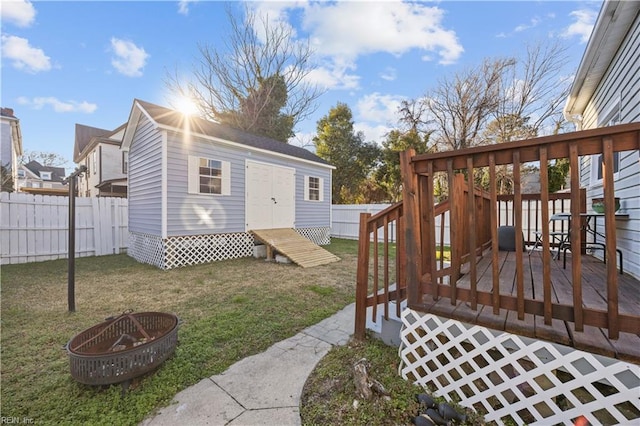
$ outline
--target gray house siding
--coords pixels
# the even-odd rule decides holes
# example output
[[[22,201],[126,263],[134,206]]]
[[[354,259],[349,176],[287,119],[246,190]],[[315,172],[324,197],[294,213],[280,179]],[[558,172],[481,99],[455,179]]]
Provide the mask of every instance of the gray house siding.
[[[202,138],[193,138],[186,143],[181,134],[170,132],[168,137],[167,162],[167,230],[168,236],[190,235],[241,232],[245,232],[244,219],[244,157],[245,153],[216,144]],[[192,194],[188,194],[188,155],[196,156],[231,162],[231,195]]]
[[[605,126],[610,112],[619,108],[619,124],[640,121],[640,49],[640,18],[638,15],[594,94],[585,109],[583,116],[583,129]],[[640,208],[640,156],[638,150],[619,153],[619,170],[615,184],[615,196],[621,199],[621,213],[629,214],[629,220],[617,220],[617,244],[624,257],[624,270],[636,276],[640,276]],[[601,197],[603,193],[602,183],[592,180],[592,156],[582,157],[581,168],[581,185],[586,188],[588,199]]]
[[[162,133],[154,128],[150,121],[143,117],[136,130],[130,150],[129,179],[129,228],[131,232],[161,236],[162,230]]]
[[[242,232],[246,232],[245,209],[245,187],[246,160],[262,162],[296,169],[295,178],[295,224],[296,228],[313,227],[330,227],[330,169],[326,167],[315,167],[311,164],[261,152],[257,152],[226,144],[200,138],[193,138],[187,142],[183,141],[181,134],[170,132],[168,136],[167,161],[167,235],[172,236]],[[201,195],[188,193],[188,155],[204,157],[229,162],[231,175],[230,185],[231,195]],[[324,185],[324,201],[304,201],[304,180],[305,176],[322,177]]]
[[[296,228],[330,227],[331,223],[331,171],[326,168],[311,167],[305,164],[301,164],[297,169],[296,176]],[[304,192],[305,188],[304,176],[318,177],[323,179],[323,186],[322,191],[323,197],[322,201],[313,201],[305,200],[305,196]]]

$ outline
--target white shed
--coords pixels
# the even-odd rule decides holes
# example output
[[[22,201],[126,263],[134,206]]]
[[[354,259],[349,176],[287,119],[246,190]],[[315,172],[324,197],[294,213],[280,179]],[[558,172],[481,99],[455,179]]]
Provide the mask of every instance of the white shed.
[[[134,100],[122,145],[123,150],[128,151],[129,213],[130,255],[141,262],[152,264],[164,269],[225,259],[252,256],[254,244],[252,230],[290,228],[317,244],[328,244],[330,240],[331,210],[331,177],[333,166],[306,149],[252,134],[139,100]]]

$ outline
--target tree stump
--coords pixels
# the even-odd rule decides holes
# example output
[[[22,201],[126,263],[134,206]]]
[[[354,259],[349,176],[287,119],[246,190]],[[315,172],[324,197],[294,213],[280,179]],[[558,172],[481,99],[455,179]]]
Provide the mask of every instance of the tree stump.
[[[368,369],[370,366],[366,358],[362,358],[354,364],[354,381],[356,389],[356,396],[361,399],[368,400],[376,393],[385,397],[389,397],[389,393],[380,382],[374,379],[369,376]]]

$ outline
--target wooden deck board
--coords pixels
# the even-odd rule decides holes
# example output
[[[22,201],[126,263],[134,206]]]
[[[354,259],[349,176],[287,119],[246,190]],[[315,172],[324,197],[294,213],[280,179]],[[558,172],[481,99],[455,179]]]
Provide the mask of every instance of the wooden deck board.
[[[269,246],[269,248],[278,252],[290,259],[293,262],[304,268],[322,265],[338,261],[340,258],[315,244],[311,241],[298,233],[293,229],[287,228],[279,229],[255,230],[250,231],[254,234],[256,239]]]
[[[591,326],[585,326],[584,331],[576,332],[574,322],[553,319],[550,325],[544,324],[544,316],[539,315],[525,314],[524,320],[518,320],[516,311],[501,310],[499,315],[494,315],[492,306],[479,304],[476,311],[472,310],[468,304],[459,301],[453,306],[448,298],[441,298],[436,303],[425,300],[424,306],[425,311],[446,317],[499,330],[504,330],[515,334],[533,337],[574,347],[578,349],[640,364],[640,333],[620,333],[620,338],[616,340],[609,339],[606,330]],[[603,311],[607,311],[606,290],[606,266],[600,260],[584,255],[583,260],[582,287],[583,291],[583,307]],[[570,262],[570,253],[567,259],[567,269],[564,269],[562,259],[552,261],[550,270],[553,302],[572,307],[573,303]],[[525,299],[543,301],[543,280],[542,257],[538,251],[524,257]],[[640,311],[640,282],[628,275],[619,275],[619,312],[636,316]],[[517,292],[516,277],[515,253],[499,253],[500,268],[500,294],[516,296]],[[477,268],[477,287],[479,291],[490,292],[493,284],[492,280],[491,255],[489,251],[479,262]],[[470,289],[468,267],[465,267],[456,287],[463,289]],[[426,294],[425,299],[432,298]]]

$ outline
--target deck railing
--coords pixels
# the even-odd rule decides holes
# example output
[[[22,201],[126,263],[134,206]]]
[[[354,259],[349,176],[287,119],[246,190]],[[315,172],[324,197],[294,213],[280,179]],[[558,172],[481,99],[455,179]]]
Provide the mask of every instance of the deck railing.
[[[474,311],[478,304],[492,306],[496,315],[503,309],[517,312],[518,319],[524,320],[525,313],[543,316],[547,326],[553,319],[574,322],[576,331],[583,331],[585,325],[608,329],[609,338],[617,339],[620,331],[635,332],[640,328],[640,316],[619,314],[616,254],[616,229],[614,205],[614,172],[612,166],[615,152],[640,149],[640,122],[554,136],[443,153],[417,155],[410,150],[400,154],[403,179],[403,201],[372,217],[361,215],[358,274],[356,296],[356,337],[363,337],[366,307],[385,302],[385,316],[389,300],[395,300],[398,311],[405,294],[409,308],[425,311],[429,305],[425,300],[446,297],[454,304],[464,300]],[[580,157],[602,153],[605,208],[605,223],[607,268],[605,288],[608,310],[602,311],[583,307],[581,258],[585,250],[572,250],[571,260],[572,304],[553,303],[550,275],[552,242],[548,225],[551,215],[558,209],[570,213],[570,247],[582,247],[585,240],[580,214],[585,211],[586,201],[585,190],[580,188]],[[514,226],[517,235],[524,234],[525,238],[515,240],[516,273],[515,296],[500,294],[498,260],[498,226],[507,224]],[[533,243],[532,230],[534,224],[542,239],[543,300],[525,299],[523,265],[526,244]],[[548,167],[550,161],[568,157],[570,165],[570,185],[568,194],[549,194]],[[534,163],[540,167],[540,195],[522,194],[521,170],[524,163]],[[493,291],[489,292],[477,290],[477,260],[484,255],[492,258]],[[498,196],[496,189],[496,168],[507,164],[513,172],[513,196]],[[386,236],[379,243],[376,231],[393,221],[398,221],[398,238],[394,262],[390,263],[388,255],[389,245]],[[450,215],[450,265],[445,267],[442,261],[443,229],[436,226],[437,218],[446,213]],[[489,174],[489,192],[469,191],[469,180],[478,170]],[[435,203],[434,180],[444,177],[450,191],[447,203]],[[470,288],[458,289],[456,285],[461,266],[467,262]],[[392,291],[388,267],[391,263],[396,267],[396,286]],[[500,203],[512,202],[512,211],[500,218]],[[371,244],[373,248],[373,273],[369,264]],[[379,244],[384,252],[379,254]]]

